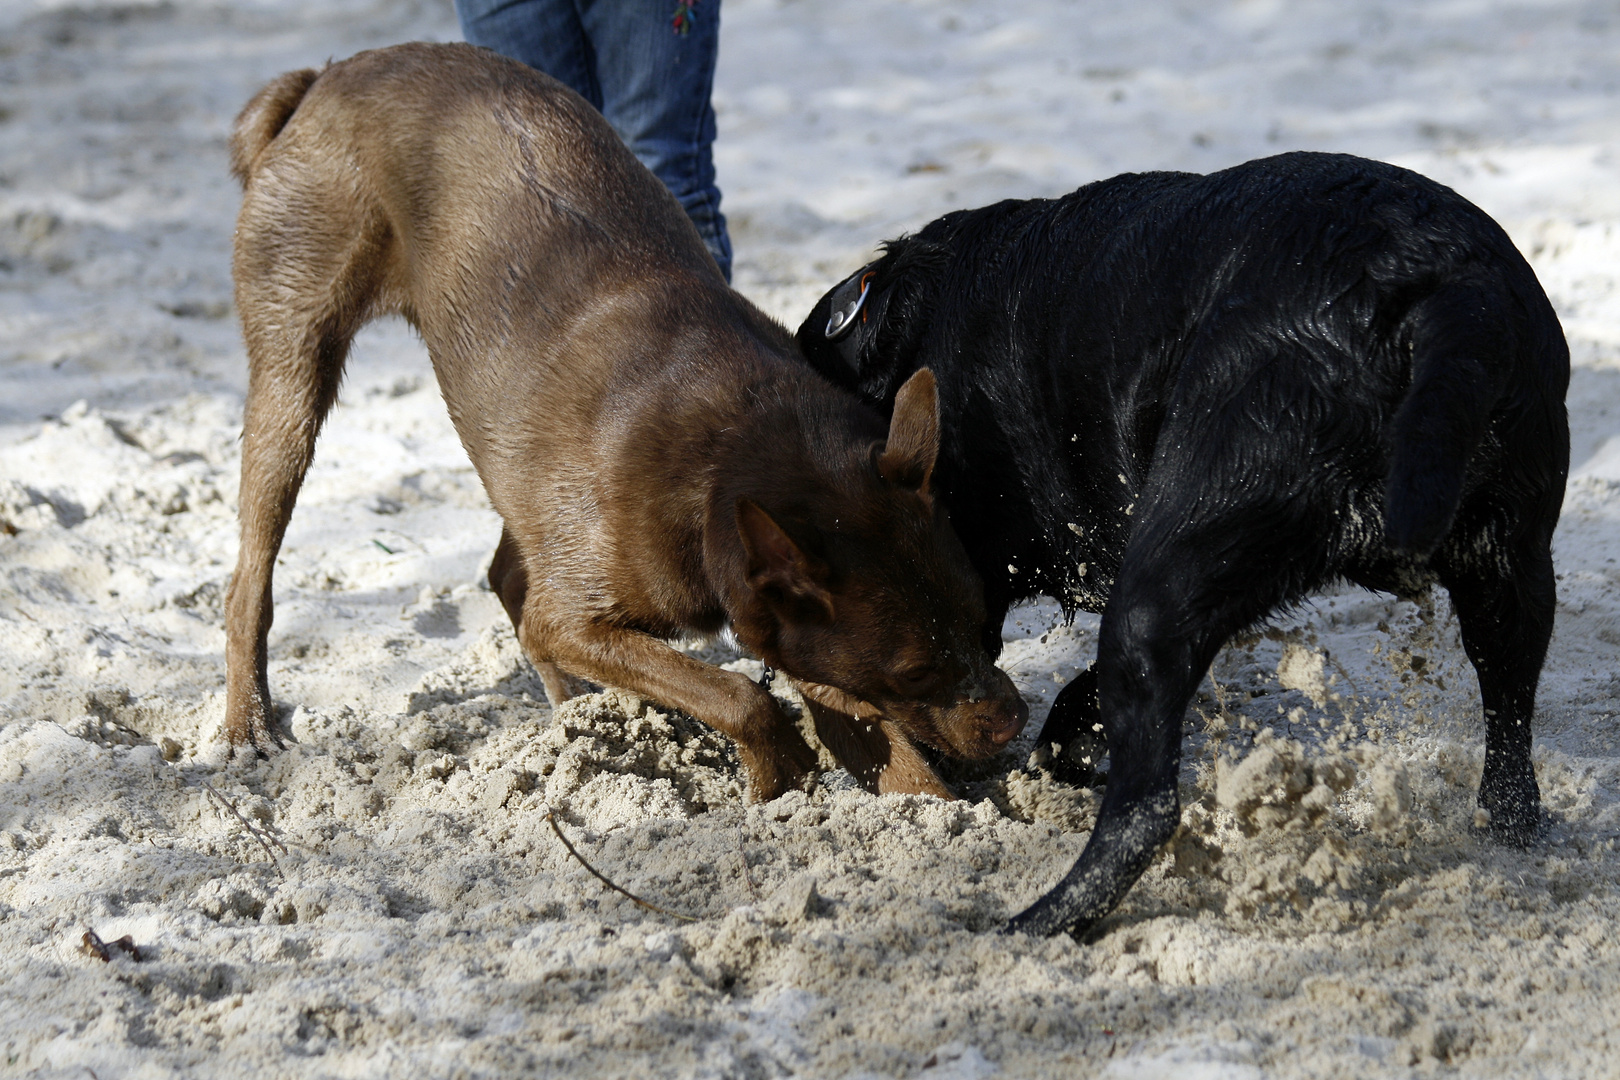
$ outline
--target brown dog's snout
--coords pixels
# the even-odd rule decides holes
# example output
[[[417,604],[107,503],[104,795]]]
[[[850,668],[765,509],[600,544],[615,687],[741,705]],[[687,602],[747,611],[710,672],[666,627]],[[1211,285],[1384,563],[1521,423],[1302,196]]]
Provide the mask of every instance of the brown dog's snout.
[[[1020,734],[1027,722],[1029,713],[1027,704],[1008,678],[998,671],[1005,686],[999,688],[1002,692],[985,703],[989,706],[981,723],[981,729],[985,738],[999,747],[1007,744]]]
[[[1019,735],[1027,722],[1028,714],[1027,705],[1019,698],[1013,703],[1011,708],[998,709],[995,714],[985,720],[982,727],[985,738],[999,746],[1007,744]]]
[[[947,714],[946,722],[956,735],[951,741],[968,756],[983,757],[993,755],[1019,735],[1028,720],[1028,707],[1009,677],[999,669],[992,668],[989,675],[974,679]]]

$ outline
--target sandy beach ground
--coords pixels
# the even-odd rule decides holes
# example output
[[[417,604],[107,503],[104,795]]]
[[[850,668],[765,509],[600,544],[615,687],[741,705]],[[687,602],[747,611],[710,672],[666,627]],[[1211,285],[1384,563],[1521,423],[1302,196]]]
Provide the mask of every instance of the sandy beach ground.
[[[35,1077],[1160,1077],[1620,1077],[1620,137],[1620,8],[1597,0],[1151,0],[1127,5],[1061,0],[725,0],[716,151],[743,291],[790,325],[879,242],[956,207],[1060,192],[1117,171],[1217,168],[1284,149],[1335,149],[1393,161],[1449,183],[1504,222],[1551,294],[1572,343],[1572,475],[1555,547],[1561,605],[1540,693],[1535,763],[1554,826],[1530,851],[1497,848],[1470,832],[1482,755],[1478,692],[1444,594],[1417,605],[1350,589],[1329,594],[1222,653],[1186,721],[1185,829],[1092,942],[989,934],[1059,877],[1084,844],[1097,796],[1053,781],[1033,736],[1054,694],[1094,653],[1096,619],[1065,626],[1051,604],[1014,611],[1002,662],[1031,700],[1032,730],[997,761],[956,776],[964,800],[867,796],[838,770],[769,805],[746,805],[734,750],[702,725],[615,690],[550,708],[483,576],[499,527],[448,421],[424,351],[401,323],[366,331],[300,502],[278,572],[270,677],[294,744],[268,760],[228,763],[222,748],[222,598],[234,555],[239,420],[245,377],[227,265],[238,192],[225,171],[225,134],[238,107],[273,74],[396,41],[458,37],[448,0],[0,1],[0,1074]],[[693,921],[641,909],[603,886],[563,849],[547,811],[583,856],[619,884]],[[80,948],[87,931],[139,947],[103,962]],[[716,662],[755,673],[758,662],[720,646],[690,646]]]

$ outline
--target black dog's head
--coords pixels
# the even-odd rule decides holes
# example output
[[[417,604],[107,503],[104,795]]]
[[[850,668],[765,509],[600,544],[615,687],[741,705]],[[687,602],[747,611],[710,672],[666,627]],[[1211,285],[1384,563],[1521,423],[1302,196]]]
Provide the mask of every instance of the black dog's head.
[[[885,242],[883,257],[858,269],[820,299],[795,335],[804,356],[815,369],[832,382],[854,392],[887,413],[900,386],[921,366],[916,357],[917,345],[933,317],[939,282],[952,256],[951,228],[960,212],[931,223],[921,234]]]

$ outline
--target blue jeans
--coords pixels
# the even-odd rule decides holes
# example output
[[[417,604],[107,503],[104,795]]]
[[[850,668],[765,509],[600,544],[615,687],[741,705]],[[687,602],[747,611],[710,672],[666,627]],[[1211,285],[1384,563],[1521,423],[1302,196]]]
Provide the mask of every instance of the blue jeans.
[[[710,98],[718,49],[720,0],[699,0],[691,7],[686,33],[678,33],[673,23],[678,7],[676,0],[454,0],[465,40],[534,66],[572,88],[601,111],[628,147],[677,197],[729,282],[731,275],[731,248],[715,179],[711,148],[717,130]]]

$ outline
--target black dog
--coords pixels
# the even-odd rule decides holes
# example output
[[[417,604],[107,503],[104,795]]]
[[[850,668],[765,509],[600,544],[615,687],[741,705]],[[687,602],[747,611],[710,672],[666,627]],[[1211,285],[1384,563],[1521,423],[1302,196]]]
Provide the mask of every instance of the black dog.
[[[831,291],[797,333],[805,355],[824,374],[886,408],[908,375],[926,365],[937,374],[944,436],[934,480],[988,593],[984,643],[995,653],[1008,604],[1042,594],[1103,615],[1094,683],[1077,679],[1056,702],[1052,722],[1060,739],[1101,719],[1112,765],[1096,829],[1075,867],[1009,928],[1031,932],[1082,931],[1110,911],[1177,827],[1181,719],[1221,644],[1277,609],[1338,578],[1406,596],[1437,580],[1449,590],[1483,697],[1487,754],[1478,798],[1498,838],[1525,843],[1540,825],[1540,797],[1530,758],[1533,700],[1553,621],[1555,590],[1550,548],[1568,469],[1568,350],[1555,315],[1532,272],[1498,224],[1449,189],[1404,169],[1352,157],[1296,153],[1209,174],[1151,173],[1101,180],[1058,200],[1008,201],[939,218]]]

